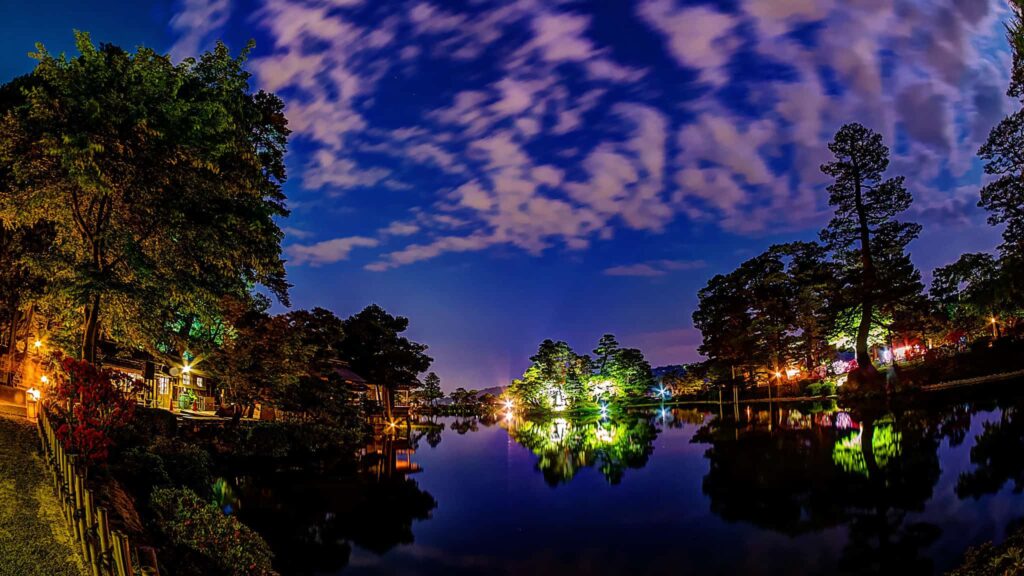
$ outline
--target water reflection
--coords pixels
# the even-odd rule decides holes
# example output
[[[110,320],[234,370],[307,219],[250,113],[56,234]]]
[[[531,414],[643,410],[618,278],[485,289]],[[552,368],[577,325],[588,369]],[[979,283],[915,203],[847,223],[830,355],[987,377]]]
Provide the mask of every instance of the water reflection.
[[[731,522],[748,522],[762,528],[793,535],[847,525],[849,534],[839,566],[848,571],[879,573],[931,574],[933,567],[922,551],[941,535],[938,527],[927,523],[906,521],[908,512],[920,511],[931,497],[941,471],[937,454],[941,434],[919,413],[888,414],[859,420],[843,411],[810,413],[792,409],[758,413],[756,418],[738,425],[715,418],[697,432],[692,441],[710,445],[705,453],[710,469],[703,482],[703,492],[710,498],[711,510]]]
[[[422,470],[414,458],[416,440],[423,438],[435,445],[440,441],[443,425],[418,427],[392,434],[379,434],[372,438],[366,447],[358,469],[344,473],[311,473],[307,471],[280,471],[236,478],[234,483],[239,517],[265,537],[275,553],[275,566],[284,574],[338,573],[347,565],[353,545],[380,555],[399,545],[413,543],[413,521],[428,519],[438,504],[430,494],[420,489],[412,475]]]
[[[551,417],[543,419],[521,419],[506,415],[502,423],[513,440],[533,452],[538,458],[537,467],[542,473],[546,482],[552,486],[569,482],[584,468],[596,467],[611,484],[621,483],[627,469],[644,467],[653,450],[652,444],[657,435],[657,429],[648,415],[626,415],[603,417],[571,420],[564,417]]]
[[[1010,519],[1024,513],[1024,499],[1001,488],[1024,489],[1024,401],[978,402],[963,398],[904,406],[841,408],[833,404],[679,408],[669,406],[576,419],[563,414],[529,420],[501,410],[484,418],[447,418],[422,422],[370,442],[357,472],[340,475],[286,471],[232,481],[241,515],[270,541],[283,574],[336,573],[379,574],[563,573],[577,571],[582,557],[593,574],[652,573],[683,564],[696,572],[715,574],[747,573],[934,574],[950,569],[967,546],[998,537]],[[707,554],[734,547],[740,554]],[[672,550],[672,554],[644,554],[651,549]]]

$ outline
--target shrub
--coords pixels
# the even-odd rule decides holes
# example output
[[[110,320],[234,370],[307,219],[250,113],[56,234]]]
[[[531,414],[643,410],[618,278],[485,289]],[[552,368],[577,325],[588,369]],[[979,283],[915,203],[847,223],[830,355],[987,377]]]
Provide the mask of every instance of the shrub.
[[[250,454],[258,457],[281,458],[288,456],[290,443],[287,425],[283,424],[267,422],[259,422],[247,428],[245,447]]]
[[[65,358],[60,363],[63,373],[55,376],[54,400],[49,406],[49,410],[57,426],[56,433],[61,442],[69,451],[83,456],[91,462],[102,462],[107,459],[115,431],[129,424],[133,419],[136,403],[134,397],[139,390],[140,383],[128,375],[96,367],[88,362]]]
[[[276,576],[271,564],[273,555],[267,543],[256,533],[232,516],[226,516],[214,505],[204,501],[191,490],[159,488],[153,491],[152,504],[158,528],[171,544],[196,553],[219,574],[227,576]]]
[[[155,487],[169,485],[171,481],[162,458],[146,449],[141,447],[134,447],[124,452],[121,457],[116,459],[113,466],[115,475],[136,497],[147,498]]]
[[[212,463],[209,454],[199,446],[186,442],[162,437],[156,439],[150,447],[150,451],[161,459],[169,477],[172,485],[189,488],[194,492],[205,497],[210,494],[212,479],[211,469]]]

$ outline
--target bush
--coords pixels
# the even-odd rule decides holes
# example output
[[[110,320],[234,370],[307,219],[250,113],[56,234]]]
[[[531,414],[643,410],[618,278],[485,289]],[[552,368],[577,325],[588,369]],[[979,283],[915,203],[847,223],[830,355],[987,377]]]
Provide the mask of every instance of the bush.
[[[134,397],[141,383],[128,375],[99,368],[87,362],[65,357],[60,363],[63,373],[55,375],[54,401],[47,407],[56,425],[56,435],[64,447],[71,452],[82,456],[92,462],[106,462],[115,432],[132,422],[136,406]]]
[[[163,459],[159,456],[142,447],[135,447],[125,451],[113,466],[115,475],[136,497],[146,499],[155,487],[171,485],[171,479],[166,470]]]
[[[191,490],[159,488],[153,491],[152,504],[158,528],[171,544],[195,554],[217,574],[227,576],[276,576],[271,563],[273,556],[268,544],[256,533],[232,516],[226,516],[214,505],[203,500]],[[195,562],[182,563],[197,569]],[[200,573],[208,574],[212,572],[200,569]]]
[[[244,445],[247,452],[254,456],[272,458],[284,458],[289,454],[290,443],[287,425],[268,422],[260,422],[247,428]]]
[[[211,459],[208,453],[197,445],[162,437],[156,439],[150,447],[150,452],[160,458],[169,477],[171,485],[189,488],[194,492],[205,497],[210,495],[212,482],[211,465]]]
[[[1010,533],[1004,542],[997,546],[990,542],[981,545],[970,549],[966,552],[963,564],[949,573],[949,576],[1001,576],[1024,573],[1024,528],[1017,528]]]

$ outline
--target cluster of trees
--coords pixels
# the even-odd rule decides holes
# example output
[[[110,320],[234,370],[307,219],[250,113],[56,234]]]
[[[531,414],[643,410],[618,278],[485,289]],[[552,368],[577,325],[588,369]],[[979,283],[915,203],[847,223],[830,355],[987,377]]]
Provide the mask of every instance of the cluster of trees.
[[[237,307],[237,313],[230,318],[230,334],[221,346],[214,348],[200,366],[224,386],[229,397],[247,406],[260,402],[265,402],[314,422],[325,424],[355,424],[361,405],[354,401],[353,391],[344,384],[344,376],[337,370],[339,360],[370,382],[381,385],[391,397],[384,405],[393,405],[394,393],[399,386],[419,388],[418,374],[428,368],[432,360],[426,353],[426,345],[411,341],[402,335],[408,326],[408,318],[393,316],[377,305],[372,305],[343,320],[327,309],[297,310],[275,315],[265,312],[269,303],[265,298],[254,297],[252,302]]]
[[[348,401],[331,362],[344,359],[360,375],[391,390],[400,385],[419,385],[418,375],[431,365],[425,347],[402,336],[409,322],[373,305],[344,321],[323,308],[270,316],[271,297],[286,306],[290,305],[277,219],[288,215],[282,188],[285,178],[284,154],[289,133],[281,99],[270,93],[251,90],[244,66],[251,45],[236,57],[222,44],[201,56],[177,62],[144,47],[131,52],[109,44],[95,45],[85,33],[76,33],[77,56],[53,55],[39,45],[35,70],[0,87],[0,316],[4,321],[10,373],[17,353],[42,336],[49,351],[62,351],[94,364],[102,358],[100,343],[114,343],[123,351],[144,351],[172,366],[185,357],[202,361],[199,369],[225,383],[229,400],[249,404],[262,400],[313,418],[337,418],[346,413]]]
[[[912,198],[901,176],[887,177],[889,152],[880,135],[856,123],[843,126],[829,145],[834,159],[821,167],[832,180],[827,189],[835,214],[818,241],[775,245],[729,274],[715,276],[699,294],[700,303],[693,320],[704,336],[701,351],[720,369],[729,372],[729,366],[762,366],[769,371],[798,364],[813,370],[828,360],[835,345],[856,350],[858,380],[879,382],[870,353],[872,346],[890,343],[893,335],[948,343],[991,333],[994,338],[1016,331],[1024,308],[1024,276],[1024,186],[1024,109],[1018,109],[997,124],[979,153],[992,180],[981,189],[979,205],[988,211],[990,224],[1004,226],[1003,241],[996,254],[965,254],[953,263],[935,270],[930,292],[926,296],[920,276],[908,256],[907,245],[917,237],[922,227],[897,218],[911,206]],[[1019,7],[1007,33],[1014,51],[1012,80],[1007,94],[1024,104],[1024,18]]]
[[[890,155],[880,135],[859,124],[849,124],[841,128],[829,146],[835,158],[821,169],[834,180],[828,187],[830,204],[835,208],[835,215],[820,235],[820,242],[797,242],[775,245],[729,274],[715,276],[699,294],[699,306],[693,317],[704,338],[700,351],[722,366],[763,367],[772,373],[797,365],[811,371],[831,360],[835,345],[845,343],[855,350],[858,364],[871,375],[870,347],[913,328],[923,328],[929,312],[919,274],[911,262],[905,247],[920,233],[920,225],[899,221],[897,217],[909,207],[912,199],[901,177],[884,178]]]
[[[612,334],[604,334],[593,351],[593,356],[576,354],[566,342],[547,340],[541,343],[537,353],[530,358],[532,363],[520,379],[514,380],[506,393],[522,405],[540,409],[569,408],[573,409],[591,407],[601,401],[636,398],[648,392],[654,383],[651,367],[640,350],[633,348],[622,348]]]

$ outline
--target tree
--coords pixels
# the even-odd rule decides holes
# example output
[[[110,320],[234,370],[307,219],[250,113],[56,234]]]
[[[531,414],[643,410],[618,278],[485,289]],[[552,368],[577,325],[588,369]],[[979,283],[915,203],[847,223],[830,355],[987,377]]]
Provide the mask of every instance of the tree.
[[[595,367],[599,374],[604,374],[608,364],[618,351],[620,346],[618,342],[613,334],[605,334],[600,339],[597,346],[593,351]]]
[[[855,343],[858,365],[868,375],[875,373],[869,353],[868,339],[877,308],[898,308],[899,299],[921,291],[920,278],[905,252],[906,247],[920,232],[920,225],[900,222],[894,218],[910,206],[912,197],[905,187],[903,177],[882,178],[889,165],[889,149],[883,144],[881,135],[859,124],[853,123],[842,127],[828,146],[835,159],[820,168],[834,180],[828,187],[829,202],[837,211],[821,236],[823,242],[829,247],[841,269],[847,303],[861,307]]]
[[[407,330],[409,323],[408,318],[391,315],[374,303],[344,321],[343,326],[345,336],[339,346],[341,358],[349,362],[353,370],[360,374],[370,382],[384,387],[386,394],[384,409],[389,419],[395,390],[401,386],[415,387],[419,385],[418,375],[430,367],[432,359],[426,355],[427,346],[411,341],[401,334]]]
[[[962,255],[957,261],[934,270],[930,294],[934,302],[940,307],[943,314],[957,329],[972,331],[982,329],[990,323],[990,319],[1007,314],[1015,314],[1017,311],[1011,300],[1011,293],[1008,276],[1004,271],[999,260],[987,253],[971,253]]]
[[[243,300],[232,300],[223,304],[232,331],[221,345],[195,368],[204,371],[217,379],[224,388],[230,400],[251,408],[257,402],[275,403],[293,398],[301,378],[308,373],[310,356],[303,347],[302,334],[295,330],[286,315],[270,316],[266,311],[270,304],[265,298],[256,297]]]
[[[441,381],[435,372],[429,372],[424,379],[422,388],[419,392],[420,397],[425,401],[428,406],[434,406],[436,400],[443,398],[444,394],[441,389]]]
[[[838,288],[835,267],[827,258],[827,250],[816,242],[793,242],[770,247],[769,251],[777,254],[786,264],[787,295],[792,314],[792,348],[789,353],[792,360],[801,360],[806,370],[811,371],[827,359],[832,350],[828,340],[828,334],[836,319],[835,301]]]
[[[639,349],[631,348],[626,348],[618,350],[608,368],[609,374],[617,384],[618,394],[622,397],[638,397],[649,391],[654,384],[654,380],[651,367]]]
[[[280,248],[282,233],[274,218],[287,215],[281,185],[285,177],[283,158],[288,131],[281,101],[272,94],[251,91],[243,66],[248,49],[235,59],[222,43],[213,51],[177,64],[145,47],[131,53],[112,45],[95,46],[85,33],[76,34],[77,57],[54,56],[39,45],[32,86],[25,89],[25,102],[4,114],[0,131],[0,163],[11,177],[0,184],[0,217],[10,225],[29,226],[44,220],[53,222],[59,266],[52,279],[52,287],[83,312],[81,357],[93,362],[101,329],[135,346],[153,348],[174,315],[205,321],[218,317],[223,295],[241,297],[259,283],[287,305],[287,286]]]
[[[1003,268],[1010,277],[1007,288],[1017,303],[1024,302],[1024,295],[1021,288],[1024,272],[1024,157],[1020,154],[1024,147],[1024,70],[1024,3],[1016,0],[1011,3],[1015,13],[1007,27],[1007,37],[1013,51],[1011,82],[1006,94],[1019,102],[1021,106],[1002,120],[992,129],[986,142],[979,150],[979,155],[984,162],[984,172],[995,177],[981,189],[979,205],[989,212],[988,222],[993,225],[1005,225],[1002,236],[1003,242],[999,249],[1004,264]]]

